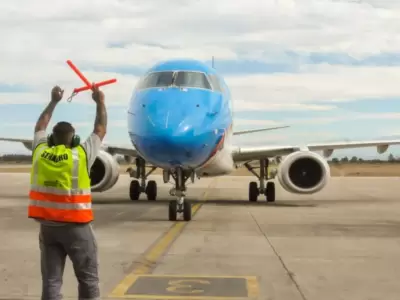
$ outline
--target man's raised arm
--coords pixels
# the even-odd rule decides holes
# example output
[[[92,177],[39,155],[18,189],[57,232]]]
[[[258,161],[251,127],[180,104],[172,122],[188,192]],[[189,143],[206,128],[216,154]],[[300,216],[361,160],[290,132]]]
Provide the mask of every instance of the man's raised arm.
[[[86,153],[87,157],[88,164],[88,168],[89,174],[91,168],[95,161],[98,154],[101,149],[102,142],[106,134],[107,124],[107,114],[104,100],[104,96],[103,92],[99,91],[98,87],[93,86],[92,98],[96,104],[96,117],[95,119],[93,133],[88,137],[86,141],[81,144]]]
[[[52,116],[54,110],[59,101],[62,99],[64,91],[58,86],[55,86],[52,90],[51,95],[51,99],[50,103],[49,103],[41,114],[35,126],[35,133],[46,130]]]
[[[101,141],[103,140],[106,134],[107,128],[107,113],[105,105],[104,98],[105,98],[103,92],[98,90],[98,88],[94,86],[92,97],[92,98],[96,103],[96,115],[93,133],[94,133],[99,137]]]
[[[93,132],[99,137],[101,141],[103,140],[106,134],[107,128],[107,114],[105,105],[104,101],[100,101],[96,102],[96,116],[95,121],[94,128]]]

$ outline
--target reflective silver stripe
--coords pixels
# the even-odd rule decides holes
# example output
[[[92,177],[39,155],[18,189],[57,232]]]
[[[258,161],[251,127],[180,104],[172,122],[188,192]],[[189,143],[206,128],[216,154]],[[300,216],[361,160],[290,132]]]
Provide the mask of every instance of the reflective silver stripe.
[[[61,203],[45,201],[31,200],[30,201],[30,206],[40,207],[45,208],[62,209],[69,210],[91,209],[92,206],[91,203]]]
[[[72,151],[73,164],[71,178],[71,189],[74,190],[78,190],[79,174],[79,155],[78,150],[77,148],[73,148]]]
[[[35,184],[37,184],[38,180],[38,159],[40,156],[44,151],[46,147],[46,144],[43,144],[39,146],[38,147],[36,150],[35,155],[34,155],[32,164],[33,164],[32,168],[33,168],[32,182],[30,183]]]
[[[58,195],[90,195],[91,193],[91,189],[80,189],[68,190],[64,190],[54,187],[48,187],[40,186],[36,184],[32,184],[31,186],[31,190],[33,191]]]

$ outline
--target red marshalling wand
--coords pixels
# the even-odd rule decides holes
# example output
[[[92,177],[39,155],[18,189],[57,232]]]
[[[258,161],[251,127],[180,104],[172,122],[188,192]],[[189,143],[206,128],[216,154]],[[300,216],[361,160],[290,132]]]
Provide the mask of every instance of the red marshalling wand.
[[[114,83],[118,80],[114,79],[105,80],[97,83],[91,84],[88,80],[79,70],[70,60],[67,60],[67,63],[71,68],[86,85],[86,86],[74,89],[72,94],[68,99],[69,103],[71,101],[73,96],[80,92],[88,90],[93,90],[93,85],[97,87],[98,87]]]

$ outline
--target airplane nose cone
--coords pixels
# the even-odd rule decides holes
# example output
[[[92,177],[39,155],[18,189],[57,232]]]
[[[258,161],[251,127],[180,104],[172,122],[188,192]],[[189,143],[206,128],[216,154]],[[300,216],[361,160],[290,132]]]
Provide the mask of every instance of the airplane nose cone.
[[[169,110],[164,113],[160,112],[156,114],[148,115],[148,127],[151,132],[156,135],[160,135],[170,138],[174,137],[181,138],[189,132],[193,132],[193,122],[189,121],[191,119],[196,118],[196,116],[187,117],[178,110]]]
[[[197,167],[205,162],[215,148],[216,143],[220,136],[220,132],[215,132],[211,129],[213,120],[216,116],[214,106],[208,99],[209,91],[194,91],[190,93],[183,92],[178,89],[170,89],[167,91],[161,92],[157,91],[149,92],[138,108],[135,112],[135,117],[131,119],[130,127],[135,141],[135,146],[145,159],[151,163],[167,169],[172,166]]]
[[[154,157],[161,162],[166,160],[169,164],[176,165],[189,165],[194,167],[205,159],[206,154],[209,147],[208,143],[211,136],[205,132],[201,132],[201,128],[198,127],[196,120],[192,117],[190,121],[187,119],[181,118],[171,112],[164,115],[165,117],[158,118],[155,120],[150,120],[152,128],[152,134],[148,136],[149,140],[147,144]]]

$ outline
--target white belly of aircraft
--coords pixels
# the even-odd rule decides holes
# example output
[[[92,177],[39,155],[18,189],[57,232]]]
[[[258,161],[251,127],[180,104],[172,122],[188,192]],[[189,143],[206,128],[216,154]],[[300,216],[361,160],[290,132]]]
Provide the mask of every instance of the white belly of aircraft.
[[[196,170],[196,174],[201,177],[209,177],[226,175],[230,173],[234,170],[234,164],[230,148],[225,146],[224,148],[219,151],[206,163],[201,167]]]

